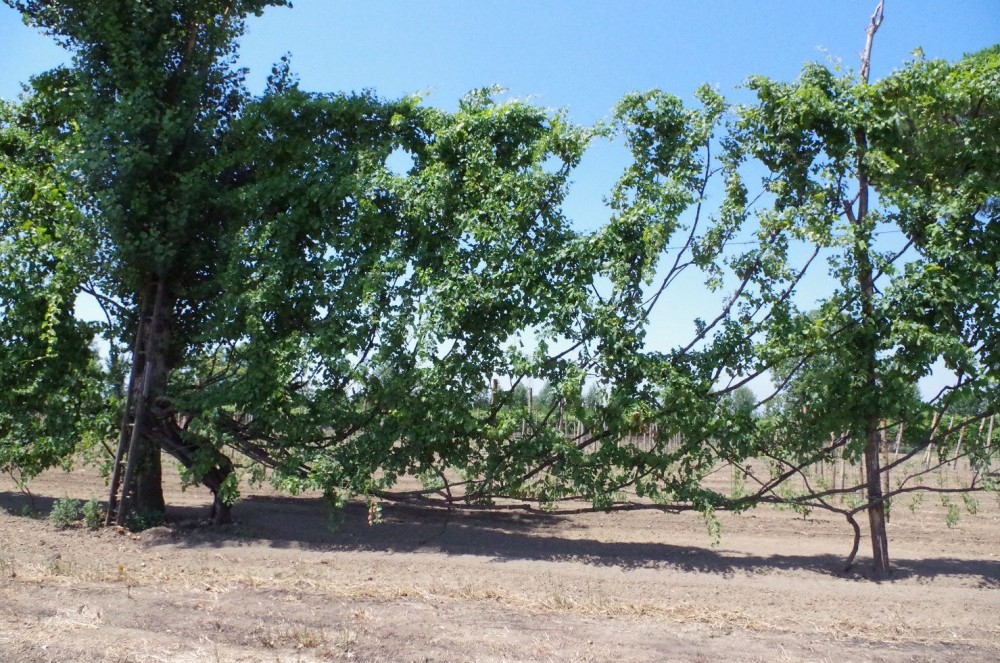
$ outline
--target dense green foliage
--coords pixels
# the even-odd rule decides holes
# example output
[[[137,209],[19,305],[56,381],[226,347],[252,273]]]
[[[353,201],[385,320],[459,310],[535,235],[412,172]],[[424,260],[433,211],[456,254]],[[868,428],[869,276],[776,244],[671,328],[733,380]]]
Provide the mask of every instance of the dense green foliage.
[[[101,372],[90,345],[96,328],[74,318],[74,302],[91,266],[90,240],[79,209],[68,197],[58,172],[57,154],[64,130],[52,117],[60,111],[35,98],[18,105],[0,102],[0,192],[0,293],[0,395],[0,467],[27,480],[45,468],[63,462],[94,434],[103,435]],[[39,78],[35,84],[40,87],[58,85],[58,75]]]
[[[994,49],[951,63],[918,60],[873,85],[812,64],[792,83],[750,78],[757,102],[735,108],[706,87],[691,108],[662,91],[627,95],[606,127],[586,128],[492,89],[472,92],[451,113],[424,106],[418,99],[306,92],[283,61],[277,64],[262,95],[248,93],[234,59],[245,19],[273,2],[8,2],[70,49],[73,65],[35,78],[20,101],[0,106],[0,467],[27,478],[86,449],[113,449],[116,423],[140,463],[123,479],[142,519],[159,511],[159,449],[180,461],[187,480],[211,487],[223,512],[237,498],[240,473],[287,489],[480,504],[503,496],[555,505],[571,497],[608,509],[633,494],[669,508],[738,509],[769,501],[832,509],[849,517],[921,482],[914,476],[857,508],[834,507],[829,499],[848,488],[789,493],[784,485],[818,460],[867,458],[882,430],[900,431],[910,456],[930,447],[950,454],[942,411],[971,426],[997,411],[1000,147],[1000,50]],[[580,233],[561,211],[572,172],[593,139],[620,140],[632,159],[609,195],[610,219],[598,232]],[[653,350],[647,342],[653,310],[671,305],[672,284],[696,271],[722,302],[717,317],[696,321],[689,343]],[[752,458],[768,459],[771,472],[738,496],[708,491],[701,480],[723,461],[741,468]],[[939,363],[956,375],[956,383],[928,404],[914,388]],[[984,471],[969,489],[989,487],[990,448],[981,430],[960,450]],[[103,305],[107,323],[81,323],[72,312],[81,292]],[[427,489],[406,495],[391,491],[404,473],[423,477]],[[109,349],[103,366],[92,340],[97,333]]]

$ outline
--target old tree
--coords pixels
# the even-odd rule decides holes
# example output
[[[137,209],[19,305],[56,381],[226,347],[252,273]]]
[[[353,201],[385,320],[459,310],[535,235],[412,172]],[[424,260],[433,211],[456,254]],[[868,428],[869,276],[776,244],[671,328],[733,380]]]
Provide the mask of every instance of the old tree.
[[[375,492],[402,472],[468,464],[507,442],[502,397],[485,412],[474,407],[490,375],[513,375],[534,361],[508,347],[510,339],[527,328],[560,339],[574,333],[601,255],[591,240],[573,233],[560,210],[568,174],[591,135],[554,115],[518,102],[497,103],[488,92],[472,93],[454,114],[421,107],[414,99],[386,102],[369,95],[320,95],[301,92],[284,62],[276,66],[264,95],[250,96],[232,59],[246,18],[272,2],[11,3],[73,52],[73,66],[39,76],[21,104],[4,105],[4,250],[17,268],[4,273],[5,377],[3,464],[26,477],[73,454],[80,442],[112,446],[116,426],[120,452],[113,473],[125,486],[118,521],[130,511],[161,512],[160,449],[180,461],[189,480],[205,484],[216,494],[216,518],[225,519],[238,487],[230,451],[292,491],[306,485],[357,493]],[[85,292],[105,307],[106,325],[83,324],[73,318],[74,301]],[[101,367],[88,345],[95,330],[110,344],[108,366]]]
[[[766,501],[837,510],[859,531],[855,514],[869,512],[877,573],[889,571],[882,515],[887,498],[924,486],[918,474],[889,485],[886,472],[921,451],[936,450],[940,461],[966,456],[978,471],[969,491],[992,487],[989,436],[970,434],[961,450],[948,446],[951,431],[987,420],[996,410],[1000,149],[1000,53],[995,48],[953,64],[919,59],[875,84],[810,64],[793,84],[751,78],[757,102],[736,108],[705,88],[692,109],[663,92],[628,95],[607,126],[581,129],[557,114],[483,91],[468,95],[453,113],[367,94],[316,94],[301,90],[286,61],[277,64],[262,95],[251,95],[233,61],[246,18],[279,1],[7,1],[70,50],[73,64],[33,78],[20,102],[0,105],[0,331],[0,466],[24,479],[82,453],[107,464],[113,487],[108,519],[163,513],[159,452],[179,460],[185,479],[211,488],[218,522],[227,519],[243,474],[293,491],[316,487],[339,499],[352,494],[463,505],[502,497],[546,502],[582,497],[605,509],[637,496],[657,508],[742,509]],[[609,195],[610,221],[596,233],[579,233],[561,211],[570,176],[592,139],[615,136],[630,149],[633,160]],[[686,272],[725,292],[717,316],[694,321],[691,341],[665,351],[646,347],[651,315]],[[811,485],[806,468],[831,458],[865,459],[867,498],[858,508],[833,502],[855,488]],[[769,471],[738,496],[706,490],[701,479],[721,462],[742,467],[751,459],[767,459]],[[942,362],[956,382],[929,404],[915,395],[914,384]],[[102,305],[104,323],[81,322],[73,312],[81,294]],[[880,465],[879,444],[889,431],[906,441],[904,453]],[[425,491],[392,492],[403,474],[421,475]],[[532,378],[549,385],[538,408],[523,391]],[[804,285],[826,261],[825,293]],[[804,477],[804,492],[784,487]]]

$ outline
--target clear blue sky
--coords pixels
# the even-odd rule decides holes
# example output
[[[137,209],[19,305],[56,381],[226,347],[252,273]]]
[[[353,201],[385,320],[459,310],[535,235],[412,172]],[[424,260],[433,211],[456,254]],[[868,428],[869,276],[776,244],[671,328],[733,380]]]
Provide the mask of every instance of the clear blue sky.
[[[352,1],[295,0],[293,9],[275,7],[251,22],[242,44],[242,64],[250,69],[250,88],[260,90],[273,62],[289,51],[304,88],[317,91],[374,90],[386,98],[421,92],[428,103],[450,109],[469,89],[496,84],[539,105],[564,109],[580,124],[604,119],[624,93],[658,87],[688,100],[699,85],[709,83],[731,98],[740,98],[739,84],[752,73],[788,80],[795,77],[804,61],[834,59],[855,70],[875,0],[835,0],[804,2],[800,0],[569,0],[530,2],[523,0]],[[877,78],[902,64],[920,46],[928,58],[954,59],[1000,41],[1000,0],[887,0],[885,21],[875,42],[872,76]],[[23,26],[17,13],[2,5],[0,17],[0,98],[17,96],[20,81],[65,59],[65,55],[43,36]],[[622,155],[610,146],[598,146],[577,172],[567,211],[583,229],[596,227],[607,217],[601,202],[622,166]],[[654,340],[670,345],[675,332],[682,338],[705,295],[692,282],[671,309],[685,314],[660,318]]]
[[[498,83],[518,96],[530,96],[541,105],[568,109],[576,121],[587,123],[602,117],[625,92],[660,87],[685,98],[706,81],[728,93],[751,73],[786,79],[794,77],[803,61],[837,57],[854,68],[874,0],[803,2],[799,0],[641,0],[542,0],[356,1],[296,0],[294,9],[270,8],[262,18],[252,20],[242,48],[244,64],[251,68],[251,81],[259,88],[272,63],[288,51],[305,87],[322,92],[371,88],[388,97],[429,90],[431,103],[450,108],[465,90]],[[916,46],[922,47],[927,56],[951,59],[1000,41],[1000,0],[887,0],[886,20],[876,42],[873,75],[877,77],[902,63]],[[18,14],[0,5],[0,97],[16,96],[19,81],[60,61],[64,56],[49,40],[22,25]]]
[[[704,0],[700,1],[568,0],[557,1],[495,0],[416,2],[299,0],[293,10],[275,9],[253,23],[244,44],[245,63],[262,75],[282,52],[289,51],[306,87],[319,90],[372,88],[389,96],[430,89],[433,103],[449,106],[467,89],[497,83],[519,96],[531,96],[541,105],[568,109],[577,122],[591,122],[603,116],[625,92],[659,87],[684,97],[706,82],[728,92],[752,73],[792,79],[804,61],[834,56],[854,67],[875,1]],[[885,21],[875,46],[874,76],[898,66],[917,45],[930,57],[953,58],[1000,41],[1000,3],[996,0],[963,1],[888,0]]]

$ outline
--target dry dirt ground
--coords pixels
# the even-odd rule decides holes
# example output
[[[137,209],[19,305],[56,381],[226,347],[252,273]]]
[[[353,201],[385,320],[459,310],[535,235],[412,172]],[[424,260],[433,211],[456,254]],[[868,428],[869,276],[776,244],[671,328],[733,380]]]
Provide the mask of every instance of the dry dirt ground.
[[[646,511],[558,516],[532,511],[454,513],[386,505],[383,523],[370,527],[364,503],[349,505],[337,530],[321,498],[280,496],[266,490],[250,491],[234,510],[235,524],[216,529],[199,523],[208,511],[209,494],[201,489],[175,490],[176,481],[168,477],[169,524],[136,535],[113,529],[56,528],[28,511],[47,514],[55,497],[104,498],[105,483],[93,470],[83,469],[69,474],[53,470],[32,483],[33,502],[8,480],[0,480],[0,662],[92,662],[501,661],[999,661],[1000,653],[1000,508],[996,495],[979,495],[979,510],[949,529],[939,497],[894,507],[889,531],[895,574],[886,582],[869,581],[865,546],[853,571],[840,570],[851,543],[847,523],[816,512],[807,518],[766,507],[741,516],[722,515],[722,543],[714,548],[700,515]]]

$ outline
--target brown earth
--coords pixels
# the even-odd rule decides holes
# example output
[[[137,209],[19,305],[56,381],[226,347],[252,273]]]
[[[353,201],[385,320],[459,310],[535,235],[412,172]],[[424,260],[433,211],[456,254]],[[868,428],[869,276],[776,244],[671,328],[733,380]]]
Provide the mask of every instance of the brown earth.
[[[922,502],[894,505],[889,533],[895,575],[880,583],[866,578],[871,560],[862,553],[852,572],[841,571],[851,542],[848,524],[821,512],[802,517],[790,511],[761,508],[741,516],[722,514],[722,541],[714,548],[700,515],[645,511],[559,516],[527,510],[455,513],[386,504],[381,525],[369,526],[366,505],[352,502],[336,530],[320,497],[283,497],[267,490],[252,490],[234,509],[235,524],[219,528],[202,525],[211,499],[203,489],[175,490],[176,478],[167,478],[170,523],[136,535],[113,528],[91,531],[79,526],[61,530],[29,512],[48,513],[55,497],[104,498],[105,483],[92,469],[48,472],[30,485],[33,502],[7,478],[0,483],[0,662],[111,662],[504,661],[996,661],[1000,659],[1000,509],[996,495],[980,495],[974,516],[963,507],[960,523],[948,528],[940,498],[929,494]]]

